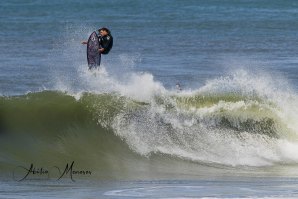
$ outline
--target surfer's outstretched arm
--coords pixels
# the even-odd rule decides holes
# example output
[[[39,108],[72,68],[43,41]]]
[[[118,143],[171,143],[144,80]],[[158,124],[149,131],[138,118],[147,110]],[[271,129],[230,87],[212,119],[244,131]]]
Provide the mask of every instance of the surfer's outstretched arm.
[[[87,41],[82,41],[81,44],[85,44],[84,45],[88,43]]]

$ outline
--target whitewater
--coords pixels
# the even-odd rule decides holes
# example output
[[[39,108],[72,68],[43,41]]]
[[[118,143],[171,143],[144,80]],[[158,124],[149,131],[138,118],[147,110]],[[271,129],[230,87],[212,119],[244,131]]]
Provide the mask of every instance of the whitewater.
[[[297,148],[297,96],[288,83],[281,79],[277,80],[266,74],[255,74],[242,69],[234,72],[227,76],[210,80],[203,86],[195,90],[189,89],[178,90],[174,89],[167,89],[149,73],[130,73],[126,74],[129,78],[124,82],[108,74],[104,67],[95,71],[90,71],[79,68],[78,77],[83,86],[79,89],[75,88],[65,88],[61,80],[57,85],[60,89],[29,93],[24,95],[1,97],[1,128],[3,133],[7,138],[1,140],[2,155],[1,166],[7,170],[14,166],[22,164],[25,159],[47,164],[55,162],[62,164],[67,159],[74,159],[84,165],[90,165],[100,171],[99,177],[122,178],[121,174],[113,175],[115,170],[122,173],[122,169],[132,172],[150,173],[155,171],[143,171],[137,164],[155,164],[169,171],[178,164],[203,166],[218,168],[235,169],[241,172],[252,169],[256,171],[269,172],[277,167],[289,167],[295,170],[289,173],[285,172],[280,175],[292,175],[296,170],[298,158],[296,154]],[[22,150],[28,143],[32,143],[26,151]],[[190,176],[193,171],[185,170]],[[8,142],[13,136],[15,140]],[[174,165],[169,166],[167,161]]]

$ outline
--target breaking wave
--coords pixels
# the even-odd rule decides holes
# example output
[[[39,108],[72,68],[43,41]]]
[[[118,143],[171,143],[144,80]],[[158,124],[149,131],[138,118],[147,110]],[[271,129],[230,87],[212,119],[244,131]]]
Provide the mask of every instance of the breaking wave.
[[[69,90],[65,91],[49,90],[17,96],[1,96],[0,101],[0,153],[1,171],[8,171],[17,165],[24,165],[33,162],[37,164],[61,164],[75,160],[81,168],[85,166],[96,171],[100,177],[126,177],[138,172],[144,175],[150,175],[150,170],[156,173],[177,172],[191,173],[199,166],[232,168],[237,167],[268,167],[276,165],[297,165],[298,161],[297,149],[298,145],[297,107],[298,103],[296,94],[285,84],[277,81],[268,76],[258,76],[241,70],[232,75],[208,81],[204,86],[196,90],[190,90],[178,91],[165,89],[162,84],[153,80],[153,76],[149,74],[133,74],[127,84],[120,83],[105,74],[83,74],[89,76],[89,80],[99,81],[80,91]],[[180,170],[181,165],[188,171]]]

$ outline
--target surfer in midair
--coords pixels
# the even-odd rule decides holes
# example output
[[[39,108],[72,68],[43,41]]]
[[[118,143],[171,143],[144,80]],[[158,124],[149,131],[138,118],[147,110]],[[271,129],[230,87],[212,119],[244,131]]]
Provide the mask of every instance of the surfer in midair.
[[[100,46],[98,50],[99,56],[99,63],[98,67],[100,64],[101,58],[101,54],[108,54],[112,48],[113,46],[113,38],[111,34],[111,32],[108,28],[104,27],[98,29],[99,35],[99,42]],[[83,44],[87,44],[89,42],[85,41],[80,42]],[[90,65],[89,68],[90,69],[91,69]]]

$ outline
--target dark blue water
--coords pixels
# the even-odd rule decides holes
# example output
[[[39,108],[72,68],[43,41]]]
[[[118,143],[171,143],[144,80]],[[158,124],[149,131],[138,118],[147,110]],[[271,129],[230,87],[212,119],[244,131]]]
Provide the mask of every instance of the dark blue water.
[[[115,43],[112,53],[103,57],[103,63],[108,70],[118,71],[133,67],[133,71],[145,71],[153,74],[155,79],[162,82],[166,87],[170,87],[178,81],[188,88],[196,88],[205,83],[206,80],[214,78],[239,68],[243,68],[251,70],[260,69],[281,74],[297,88],[297,38],[298,24],[297,20],[298,6],[296,1],[163,1],[146,2],[142,1],[90,1],[86,2],[78,1],[57,1],[30,0],[26,1],[15,1],[1,2],[0,18],[1,38],[0,42],[1,94],[7,94],[24,93],[28,91],[36,91],[44,88],[53,89],[54,79],[58,72],[62,77],[76,71],[79,65],[86,64],[85,47],[80,45],[80,41],[86,39],[91,32],[102,26],[106,26],[110,28],[115,39]]]

